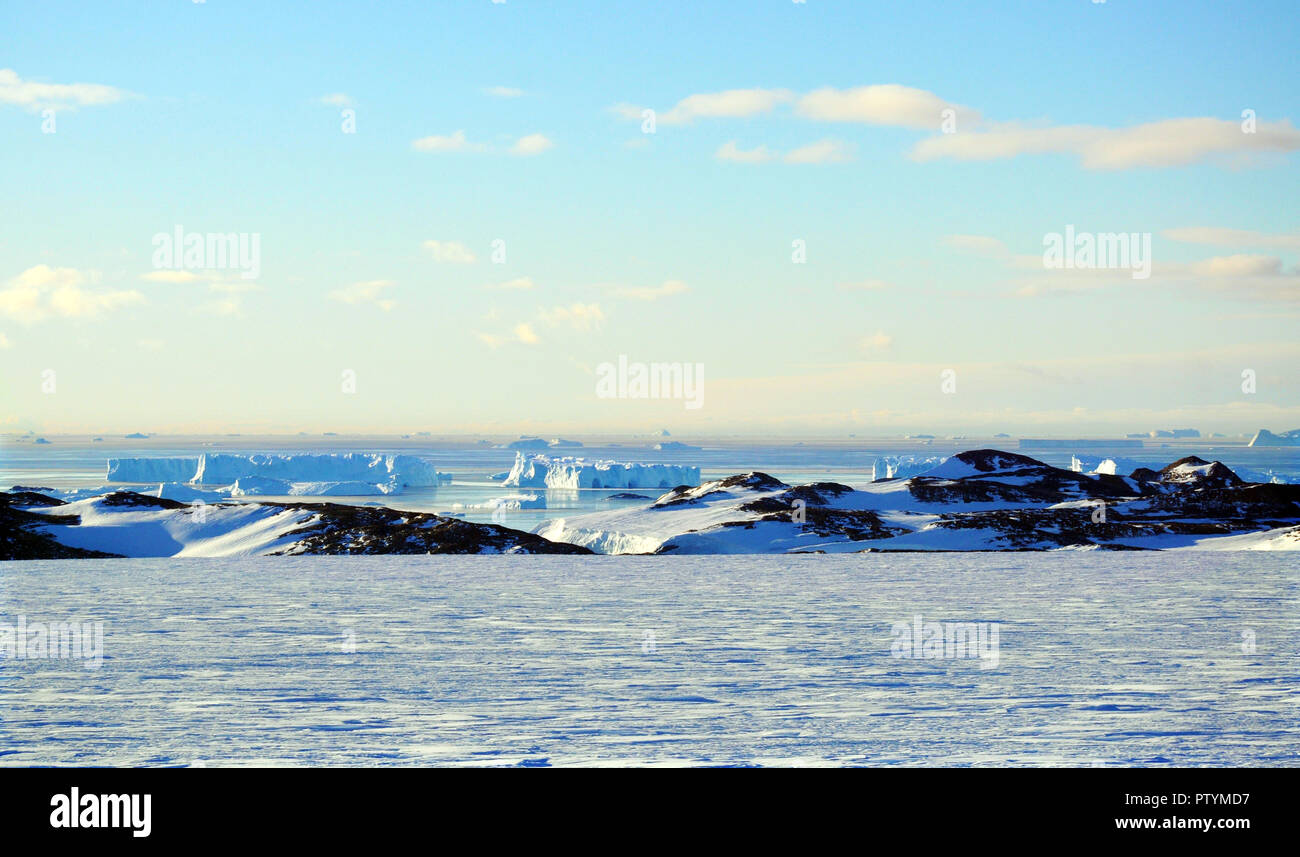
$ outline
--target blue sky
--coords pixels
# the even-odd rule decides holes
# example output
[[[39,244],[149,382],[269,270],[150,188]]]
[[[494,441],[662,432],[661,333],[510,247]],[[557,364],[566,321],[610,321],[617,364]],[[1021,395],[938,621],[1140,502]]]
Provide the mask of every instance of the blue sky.
[[[4,431],[641,431],[666,425],[680,433],[1100,433],[1182,425],[1233,432],[1300,426],[1298,321],[1300,92],[1294,3],[936,3],[768,2],[680,4],[568,2],[209,3],[7,3],[0,16],[0,130],[7,156],[0,168],[0,375]],[[203,268],[167,281],[152,267],[153,236],[180,224],[189,232],[258,234],[259,277]],[[1042,268],[1043,237],[1070,224],[1082,232],[1151,234],[1153,276]],[[704,365],[705,405],[596,398],[595,368],[618,359]],[[656,111],[655,133],[641,133],[643,108]],[[342,371],[355,372],[356,393],[341,393]],[[940,110],[952,107],[957,127],[944,134]],[[943,370],[956,372],[956,392],[940,389]],[[806,263],[792,262],[792,241],[804,241]],[[495,240],[505,241],[506,263],[492,263]],[[41,391],[47,369],[56,371],[56,392]],[[1241,389],[1245,369],[1257,377],[1254,394]]]

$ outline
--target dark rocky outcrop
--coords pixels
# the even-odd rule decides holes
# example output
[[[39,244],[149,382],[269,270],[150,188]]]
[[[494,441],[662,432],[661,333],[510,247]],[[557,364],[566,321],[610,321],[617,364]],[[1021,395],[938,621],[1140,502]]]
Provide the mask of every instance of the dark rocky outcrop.
[[[367,507],[336,504],[304,504],[266,503],[290,509],[312,511],[317,517],[308,524],[283,534],[294,542],[273,555],[371,555],[512,553],[517,554],[591,554],[590,549],[572,544],[552,542],[540,536],[491,524],[481,524],[430,514],[398,511],[384,507]]]
[[[77,558],[110,558],[118,555],[66,546],[58,542],[53,535],[44,530],[51,526],[74,526],[80,523],[79,516],[43,514],[27,511],[24,507],[55,507],[65,505],[63,501],[29,491],[21,491],[13,493],[0,492],[0,560],[64,559]]]

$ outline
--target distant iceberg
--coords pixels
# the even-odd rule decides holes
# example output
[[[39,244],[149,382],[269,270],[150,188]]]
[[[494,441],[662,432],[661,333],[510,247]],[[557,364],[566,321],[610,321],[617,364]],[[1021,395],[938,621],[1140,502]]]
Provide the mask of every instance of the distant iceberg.
[[[902,479],[921,474],[947,461],[947,457],[934,457],[918,458],[914,456],[883,456],[874,462],[872,472],[872,482],[887,479]]]
[[[1263,446],[1300,446],[1300,429],[1296,429],[1277,434],[1265,429],[1260,429],[1248,444],[1252,447]]]
[[[173,457],[169,458],[108,458],[106,479],[111,482],[144,483],[191,482],[195,476],[199,461],[199,457]]]
[[[550,445],[547,441],[539,437],[531,436],[521,436],[519,440],[506,444],[502,448],[516,450],[539,449],[547,449]]]
[[[543,455],[525,455],[517,451],[515,464],[503,484],[522,487],[575,489],[584,488],[671,488],[681,485],[698,486],[700,482],[700,469],[696,466],[628,463],[613,461],[590,461],[571,457],[555,458]]]
[[[1095,475],[1116,475],[1125,476],[1130,474],[1143,465],[1131,458],[1115,457],[1109,457],[1101,458],[1089,456],[1072,455],[1071,460],[1070,471]]]
[[[451,481],[451,474],[438,473],[431,462],[413,455],[330,454],[250,455],[216,453],[193,457],[108,459],[107,479],[112,482],[161,484],[174,483],[209,486],[230,486],[234,496],[264,494],[294,496],[364,496],[399,493],[403,487],[430,487]]]

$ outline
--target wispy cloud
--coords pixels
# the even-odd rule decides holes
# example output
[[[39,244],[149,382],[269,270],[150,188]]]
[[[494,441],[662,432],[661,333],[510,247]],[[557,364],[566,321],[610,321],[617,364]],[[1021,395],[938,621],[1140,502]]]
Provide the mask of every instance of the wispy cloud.
[[[1077,156],[1085,169],[1114,170],[1142,167],[1167,167],[1187,165],[1219,156],[1257,156],[1268,153],[1284,153],[1300,149],[1300,132],[1286,120],[1258,124],[1252,133],[1246,133],[1238,121],[1209,118],[1182,118],[1152,122],[1125,128],[1112,128],[1084,125],[1035,127],[1019,123],[995,123],[979,129],[939,135],[922,140],[911,150],[912,159],[923,162],[947,158],[964,161],[985,161],[1011,158],[1029,154],[1064,154]]]
[[[751,150],[741,150],[734,141],[729,141],[721,146],[715,153],[715,158],[719,160],[745,164],[757,164],[772,161],[776,156],[767,146],[761,145]]]
[[[354,283],[331,292],[330,297],[334,300],[349,304],[372,304],[385,311],[391,311],[396,305],[396,301],[382,297],[384,292],[393,285],[391,281],[383,280],[374,280]]]
[[[0,69],[0,103],[17,105],[36,110],[47,108],[66,109],[79,106],[100,106],[119,102],[131,96],[127,91],[106,85],[83,83],[57,84],[23,80],[13,69]]]
[[[604,315],[598,304],[574,303],[568,306],[561,306],[542,311],[540,318],[549,325],[567,325],[579,330],[590,330],[594,328],[598,328],[604,319]]]
[[[747,150],[741,149],[735,141],[729,141],[716,150],[714,157],[721,161],[753,165],[773,162],[779,158],[789,164],[821,164],[846,162],[852,160],[852,147],[840,141],[827,139],[792,150],[783,156],[764,145]]]
[[[343,107],[349,107],[353,105],[353,99],[345,93],[333,93],[321,97],[316,100],[320,103],[328,106]]]
[[[430,252],[435,261],[442,263],[467,264],[476,262],[476,256],[466,245],[457,241],[426,240],[422,243],[422,247]]]
[[[121,290],[103,291],[84,287],[95,284],[98,275],[70,268],[52,268],[43,264],[29,268],[7,282],[0,290],[0,314],[24,324],[33,324],[52,317],[92,317],[123,307],[144,303],[144,296],[136,290]]]
[[[519,323],[514,327],[513,332],[516,339],[521,342],[527,344],[536,344],[541,341],[529,323]]]
[[[535,283],[531,277],[521,277],[490,285],[486,288],[501,290],[529,290],[535,288]]]
[[[539,132],[522,137],[511,146],[510,153],[514,155],[523,156],[536,155],[553,147],[555,143]]]
[[[1256,231],[1227,228],[1205,227],[1185,227],[1162,230],[1161,235],[1171,240],[1186,243],[1243,248],[1267,248],[1289,250],[1300,249],[1300,231],[1285,233],[1267,233]]]
[[[622,286],[613,288],[612,293],[615,297],[633,300],[654,301],[670,296],[683,293],[689,290],[688,285],[684,282],[676,280],[670,280],[657,287],[632,287]]]
[[[725,119],[750,118],[772,114],[781,106],[792,105],[794,117],[817,122],[847,122],[922,129],[939,130],[949,117],[963,127],[978,123],[982,118],[977,111],[948,101],[926,90],[894,84],[876,84],[843,89],[825,87],[799,96],[788,89],[751,88],[692,94],[680,100],[672,108],[657,114],[657,123],[668,125],[685,125],[700,119]],[[623,119],[641,121],[645,108],[624,102],[611,109]]]
[[[939,130],[945,118],[945,112],[950,110],[958,128],[980,122],[980,115],[977,111],[949,102],[926,90],[894,84],[860,86],[847,89],[823,88],[804,95],[796,102],[795,113],[804,118],[819,121],[850,122],[921,129]]]
[[[470,142],[463,130],[458,130],[452,134],[447,136],[432,135],[420,138],[412,142],[412,148],[417,151],[439,153],[481,152],[487,149],[486,144]]]
[[[494,97],[507,98],[516,98],[524,96],[526,94],[524,90],[518,88],[502,86],[487,87],[484,91],[484,93]]]
[[[796,149],[786,154],[783,160],[787,163],[794,164],[825,164],[847,162],[853,160],[853,150],[850,145],[838,140],[826,139]]]
[[[658,124],[673,125],[689,124],[698,119],[717,118],[745,118],[770,113],[777,105],[788,102],[794,97],[789,90],[754,89],[736,89],[710,93],[693,94],[682,99],[672,108],[657,115]],[[621,105],[615,109],[626,118],[641,119],[642,109],[631,105]]]

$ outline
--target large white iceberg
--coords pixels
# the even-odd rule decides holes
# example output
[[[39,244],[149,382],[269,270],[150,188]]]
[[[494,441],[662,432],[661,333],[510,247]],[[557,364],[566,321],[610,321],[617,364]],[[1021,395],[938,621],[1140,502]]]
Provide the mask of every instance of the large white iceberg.
[[[199,461],[199,457],[133,458],[108,458],[106,479],[112,482],[141,483],[190,482],[195,475]]]
[[[701,483],[699,466],[630,463],[605,460],[589,461],[580,458],[539,455],[526,455],[517,451],[515,464],[503,484],[522,487],[575,489],[584,488],[641,488],[645,489],[672,488],[680,485],[697,486]]]
[[[400,486],[435,486],[438,482],[436,470],[431,462],[411,455],[384,455],[347,453],[339,454],[238,455],[234,454],[206,454],[199,459],[197,469],[190,481],[200,484],[229,484],[243,477],[260,476],[292,482],[334,482],[357,481],[375,484],[390,482]]]
[[[322,482],[295,482],[263,476],[254,475],[241,477],[230,487],[231,496],[373,496],[396,493],[401,489],[391,483],[372,483],[353,480]]]
[[[430,461],[411,455],[383,455],[362,453],[259,455],[213,453],[196,457],[108,459],[108,477],[110,481],[124,483],[183,483],[208,486],[239,486],[231,492],[236,496],[247,494],[314,495],[372,495],[398,493],[405,487],[429,487],[450,481],[451,474],[438,473]]]

